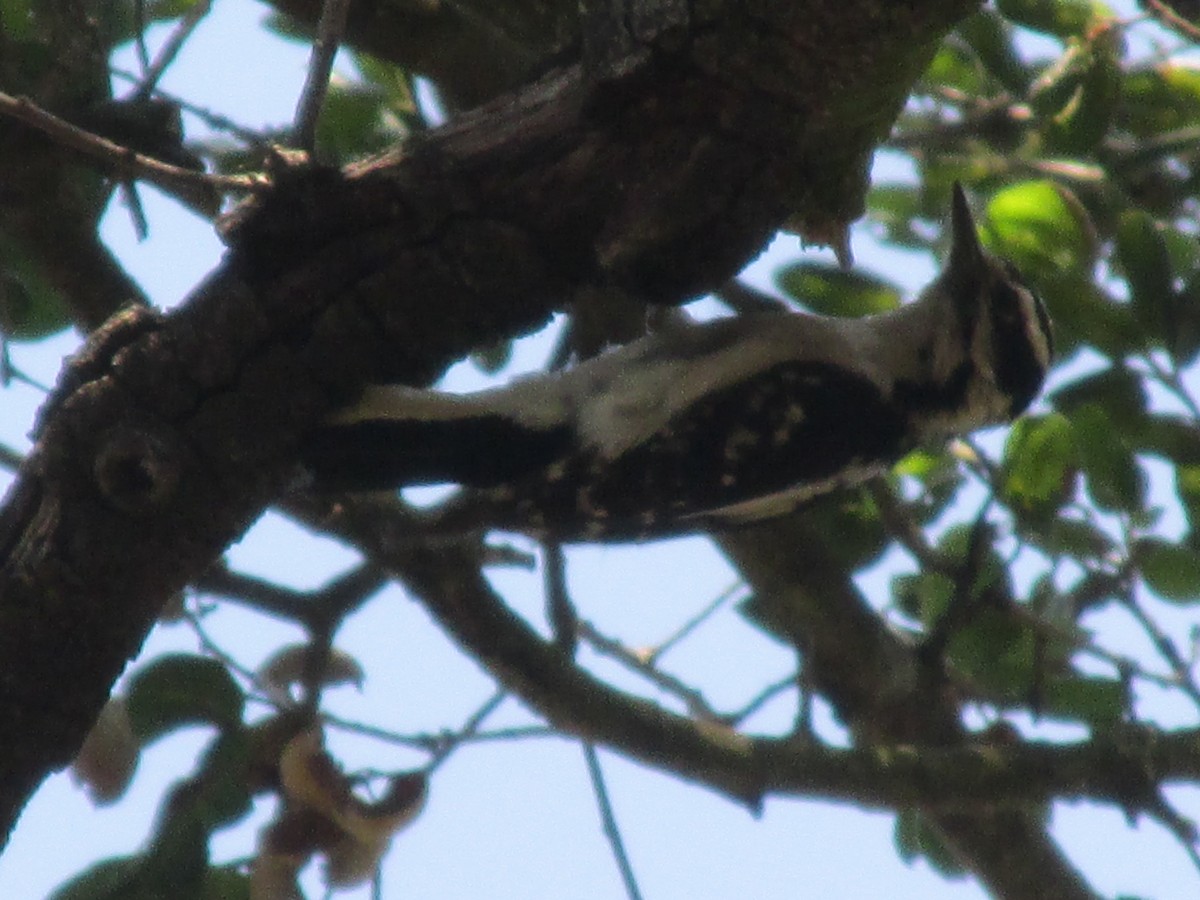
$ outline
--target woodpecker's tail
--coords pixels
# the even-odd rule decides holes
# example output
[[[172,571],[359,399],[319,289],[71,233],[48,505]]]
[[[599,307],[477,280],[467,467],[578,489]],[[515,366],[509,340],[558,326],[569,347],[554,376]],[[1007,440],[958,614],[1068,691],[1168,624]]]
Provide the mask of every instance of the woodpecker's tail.
[[[301,459],[319,488],[330,490],[383,490],[415,485],[454,484],[476,487],[497,486],[543,468],[570,450],[572,433],[565,426],[548,429],[530,428],[501,415],[485,414],[452,419],[369,418],[356,421],[341,420],[322,427],[311,434],[302,446]]]

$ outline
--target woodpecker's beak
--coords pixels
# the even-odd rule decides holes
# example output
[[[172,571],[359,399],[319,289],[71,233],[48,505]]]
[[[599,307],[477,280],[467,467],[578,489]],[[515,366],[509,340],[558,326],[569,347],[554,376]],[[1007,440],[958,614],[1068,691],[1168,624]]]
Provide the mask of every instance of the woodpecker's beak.
[[[943,287],[953,299],[964,322],[972,321],[976,315],[988,269],[983,248],[979,241],[974,220],[961,184],[954,182],[951,211],[951,247],[949,257],[941,279]]]
[[[976,226],[962,186],[956,181],[953,186],[951,214],[951,234],[952,240],[948,268],[951,272],[965,274],[978,272],[983,266],[983,250],[978,238]]]

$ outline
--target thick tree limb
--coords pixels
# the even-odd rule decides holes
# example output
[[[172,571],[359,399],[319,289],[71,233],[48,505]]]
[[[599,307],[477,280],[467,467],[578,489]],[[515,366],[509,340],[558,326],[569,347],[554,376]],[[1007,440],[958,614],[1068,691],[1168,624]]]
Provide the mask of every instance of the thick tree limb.
[[[939,36],[971,4],[757,4],[713,0],[684,48],[595,88],[568,70],[379,159],[340,173],[279,165],[274,190],[245,208],[229,229],[230,255],[179,311],[166,318],[135,311],[111,321],[67,371],[40,419],[36,444],[0,514],[0,734],[0,820],[6,833],[29,794],[46,774],[69,760],[125,663],[138,649],[163,602],[196,578],[290,480],[289,459],[301,433],[368,378],[389,377],[421,384],[475,345],[534,328],[579,285],[612,284],[649,301],[676,302],[726,281],[789,215],[813,237],[835,233],[859,212],[869,151],[886,131]]]

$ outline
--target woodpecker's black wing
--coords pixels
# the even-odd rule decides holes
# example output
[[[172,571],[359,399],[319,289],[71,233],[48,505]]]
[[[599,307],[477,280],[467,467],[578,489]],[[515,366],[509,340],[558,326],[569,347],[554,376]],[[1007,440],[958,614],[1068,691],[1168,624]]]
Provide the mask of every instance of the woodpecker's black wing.
[[[497,485],[528,475],[570,452],[573,443],[572,430],[564,425],[543,429],[526,427],[502,415],[480,414],[451,419],[434,420],[385,418],[328,424],[309,435],[302,449],[302,461],[318,485],[324,490],[386,490],[404,486],[452,483],[477,486]]]
[[[478,523],[563,540],[638,540],[782,514],[808,499],[876,474],[909,449],[907,419],[871,381],[846,369],[823,363],[793,362],[776,365],[753,378],[721,390],[680,412],[656,433],[612,459],[595,450],[577,447],[521,478],[470,494],[469,499],[448,513],[447,528],[462,514]]]

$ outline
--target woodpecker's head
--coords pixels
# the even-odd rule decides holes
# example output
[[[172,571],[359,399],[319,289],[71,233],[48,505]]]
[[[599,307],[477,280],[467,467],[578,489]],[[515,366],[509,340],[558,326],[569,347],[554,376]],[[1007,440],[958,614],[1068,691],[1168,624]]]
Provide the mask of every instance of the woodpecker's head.
[[[930,396],[940,396],[942,409],[934,410],[937,430],[961,432],[1010,420],[1028,408],[1044,381],[1052,356],[1052,330],[1045,307],[1012,264],[985,250],[980,243],[972,215],[961,185],[954,184],[951,214],[951,248],[945,271],[924,291],[921,299],[942,324],[929,352],[933,378],[938,387]]]

